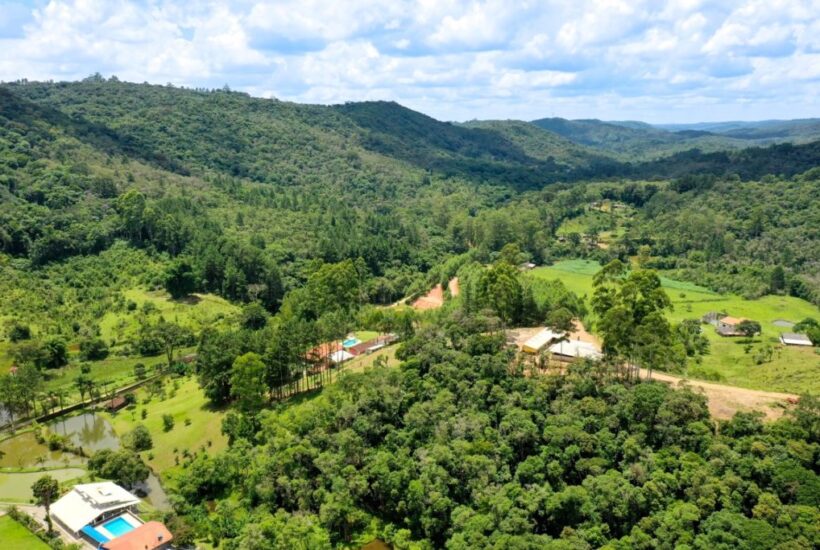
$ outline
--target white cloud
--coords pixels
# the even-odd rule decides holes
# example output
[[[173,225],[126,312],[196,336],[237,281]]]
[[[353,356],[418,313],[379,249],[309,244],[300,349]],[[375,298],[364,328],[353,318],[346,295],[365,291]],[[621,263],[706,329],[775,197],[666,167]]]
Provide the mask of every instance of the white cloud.
[[[131,80],[204,86],[228,85],[257,94],[301,101],[334,102],[361,99],[394,99],[444,119],[556,115],[667,120],[681,116],[697,118],[722,112],[726,115],[769,117],[790,108],[794,116],[820,116],[820,0],[453,0],[351,0],[333,3],[322,0],[147,1],[51,0],[32,9],[18,0],[0,0],[0,79],[77,79],[97,71]]]

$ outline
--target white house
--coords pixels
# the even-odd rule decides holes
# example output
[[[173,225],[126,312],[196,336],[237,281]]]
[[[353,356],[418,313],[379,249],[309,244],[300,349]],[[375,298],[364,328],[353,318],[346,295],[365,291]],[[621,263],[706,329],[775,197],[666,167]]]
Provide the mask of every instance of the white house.
[[[126,512],[135,512],[140,499],[128,491],[113,482],[107,481],[102,482],[76,485],[71,491],[51,505],[50,511],[52,518],[78,538],[85,527],[97,525],[110,518]]]

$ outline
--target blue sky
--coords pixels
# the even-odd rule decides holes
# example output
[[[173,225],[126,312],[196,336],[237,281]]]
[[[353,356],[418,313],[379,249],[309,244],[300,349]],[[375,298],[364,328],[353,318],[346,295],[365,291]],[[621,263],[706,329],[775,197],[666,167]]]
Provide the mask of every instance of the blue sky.
[[[204,87],[228,86],[259,96],[315,103],[334,103],[372,99],[394,100],[443,120],[502,118],[532,119],[548,116],[678,122],[820,117],[820,0],[674,0],[462,1],[458,0],[230,1],[0,0],[0,80],[33,79],[75,80],[96,72],[131,81]]]

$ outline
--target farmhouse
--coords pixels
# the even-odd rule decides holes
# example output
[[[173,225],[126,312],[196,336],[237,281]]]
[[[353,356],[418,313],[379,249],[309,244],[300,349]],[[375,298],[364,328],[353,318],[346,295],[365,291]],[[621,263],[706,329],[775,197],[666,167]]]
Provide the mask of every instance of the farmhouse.
[[[548,328],[545,328],[540,331],[525,341],[522,345],[522,351],[526,353],[536,354],[543,350],[546,346],[555,342],[566,336],[564,332],[557,333]]]
[[[744,334],[739,330],[740,324],[747,320],[743,318],[737,318],[729,316],[725,316],[718,319],[716,326],[717,333],[723,336],[740,336]]]
[[[781,343],[785,345],[800,346],[812,346],[813,344],[811,340],[807,336],[803,334],[791,333],[781,333],[780,338]]]

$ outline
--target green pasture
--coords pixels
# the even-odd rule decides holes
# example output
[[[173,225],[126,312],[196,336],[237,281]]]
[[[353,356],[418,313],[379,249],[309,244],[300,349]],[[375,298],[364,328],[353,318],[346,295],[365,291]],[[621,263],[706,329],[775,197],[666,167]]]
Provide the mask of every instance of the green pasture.
[[[180,385],[174,392],[173,388],[174,378],[165,382],[166,397],[155,396],[149,399],[149,393],[144,388],[137,391],[137,407],[125,409],[113,414],[107,414],[118,436],[122,437],[140,423],[144,424],[150,432],[153,440],[153,449],[141,453],[144,460],[155,472],[164,474],[167,470],[175,466],[175,455],[182,459],[182,451],[187,449],[192,452],[206,446],[209,453],[214,453],[226,448],[227,440],[221,432],[221,423],[225,413],[211,407],[194,377],[176,379]],[[166,414],[170,414],[175,419],[175,425],[170,431],[164,432],[162,418]],[[144,420],[140,417],[143,409],[148,412]],[[186,425],[185,419],[190,419],[190,425]],[[211,447],[206,445],[210,439]]]
[[[237,313],[239,309],[224,299],[211,294],[194,294],[180,300],[173,300],[165,291],[151,291],[138,287],[124,290],[122,293],[126,303],[133,302],[137,307],[131,311],[107,311],[99,323],[102,338],[108,342],[122,343],[137,334],[140,324],[140,318],[162,318],[166,320],[197,331],[205,326],[213,325]],[[145,313],[146,304],[150,304],[148,309],[149,313]]]
[[[17,522],[9,516],[2,516],[0,519],[0,540],[5,548],[20,550],[48,550],[49,546],[42,541],[25,527]]]
[[[752,349],[747,353],[748,342],[741,338],[728,338],[719,336],[711,325],[703,325],[703,331],[711,343],[711,353],[703,358],[703,364],[690,370],[695,377],[703,373],[716,373],[724,381],[733,385],[757,389],[800,393],[805,392],[820,393],[820,356],[811,348],[786,347],[779,344],[779,334],[789,329],[774,325],[774,321],[783,320],[797,322],[807,317],[820,317],[820,310],[808,302],[790,296],[767,296],[753,301],[737,296],[717,293],[691,283],[678,281],[662,277],[662,284],[672,300],[674,309],[669,315],[671,321],[678,322],[684,319],[700,318],[706,313],[713,311],[756,320],[761,324],[762,334],[751,342]],[[529,271],[529,276],[546,280],[559,279],[573,292],[590,300],[593,291],[592,278],[601,267],[596,262],[584,260],[568,260]],[[766,344],[772,345],[775,350],[771,361],[758,365],[755,360],[756,351]]]

